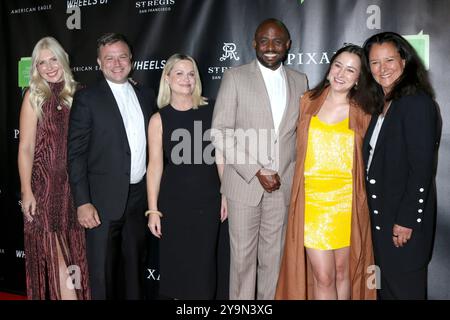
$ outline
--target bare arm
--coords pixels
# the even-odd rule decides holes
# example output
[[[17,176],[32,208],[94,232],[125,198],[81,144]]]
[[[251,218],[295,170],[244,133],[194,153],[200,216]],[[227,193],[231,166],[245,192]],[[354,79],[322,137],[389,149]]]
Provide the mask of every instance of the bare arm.
[[[158,210],[157,203],[158,199],[163,168],[163,158],[162,135],[162,121],[159,113],[156,113],[151,117],[148,128],[148,137],[149,159],[147,170],[147,185],[148,207],[151,210]],[[153,235],[159,238],[162,236],[161,229],[161,219],[158,215],[150,214],[148,218],[148,226]]]
[[[36,201],[33,194],[31,186],[31,179],[35,148],[37,124],[38,120],[37,116],[30,103],[29,92],[28,90],[24,97],[21,108],[19,129],[20,131],[20,138],[18,152],[18,166],[21,186],[22,210],[26,218],[30,223],[33,219],[32,217],[36,212]]]

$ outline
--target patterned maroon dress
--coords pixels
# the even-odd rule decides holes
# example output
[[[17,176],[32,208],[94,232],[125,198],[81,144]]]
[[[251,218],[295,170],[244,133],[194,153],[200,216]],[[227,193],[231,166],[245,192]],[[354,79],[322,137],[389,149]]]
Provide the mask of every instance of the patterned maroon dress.
[[[67,137],[69,117],[69,108],[59,103],[59,94],[63,88],[64,82],[54,84],[50,83],[52,93],[51,98],[42,105],[43,117],[37,124],[36,141],[31,183],[33,193],[37,203],[36,212],[32,222],[28,222],[24,219],[24,241],[26,257],[26,278],[28,299],[61,299],[60,290],[58,254],[58,245],[62,253],[67,269],[67,283],[72,283],[76,290],[78,299],[89,299],[90,295],[85,249],[85,239],[84,230],[78,223],[69,185],[67,167]]]

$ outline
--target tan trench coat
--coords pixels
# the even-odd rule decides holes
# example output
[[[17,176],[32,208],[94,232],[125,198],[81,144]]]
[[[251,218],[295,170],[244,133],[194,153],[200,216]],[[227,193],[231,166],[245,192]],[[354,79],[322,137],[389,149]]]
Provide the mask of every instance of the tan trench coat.
[[[286,237],[284,252],[280,271],[275,299],[314,299],[313,292],[313,286],[312,269],[304,248],[304,204],[305,200],[304,179],[304,163],[305,159],[310,118],[318,113],[327,96],[329,89],[326,89],[319,98],[311,100],[308,93],[302,96],[300,114],[297,130],[297,158],[291,196]],[[362,153],[363,139],[370,121],[370,115],[365,114],[363,110],[355,105],[351,105],[349,115],[349,128],[355,132],[353,167],[353,190],[350,249],[350,266],[351,300],[376,299],[374,262],[371,236],[369,212],[366,198],[364,165]]]

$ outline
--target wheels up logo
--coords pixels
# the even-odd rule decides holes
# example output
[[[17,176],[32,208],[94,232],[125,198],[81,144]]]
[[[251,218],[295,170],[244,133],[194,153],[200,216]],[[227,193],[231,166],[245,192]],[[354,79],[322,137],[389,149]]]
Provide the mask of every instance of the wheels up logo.
[[[408,41],[414,48],[418,54],[424,64],[426,69],[428,70],[429,68],[429,56],[430,38],[428,34],[423,34],[423,30],[416,35],[403,35],[404,38],[408,40]]]
[[[67,0],[67,6],[66,13],[70,15],[66,21],[66,26],[68,30],[75,30],[73,29],[80,30],[81,28],[81,7],[95,6],[100,5],[108,5],[108,0]]]
[[[67,8],[79,7],[94,6],[101,4],[99,5],[104,5],[108,4],[108,0],[67,0]]]
[[[18,65],[18,87],[19,87],[23,89],[29,86],[30,77],[31,63],[31,57],[23,57],[19,60]]]

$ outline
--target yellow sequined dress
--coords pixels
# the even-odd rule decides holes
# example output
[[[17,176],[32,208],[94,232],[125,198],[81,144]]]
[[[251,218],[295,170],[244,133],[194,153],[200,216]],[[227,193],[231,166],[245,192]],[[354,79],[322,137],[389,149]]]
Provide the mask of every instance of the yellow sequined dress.
[[[352,177],[354,133],[349,127],[348,117],[337,124],[328,124],[322,121],[315,115],[311,120],[308,136],[308,142],[305,163],[305,196],[304,247],[325,250],[337,249],[349,246],[350,241],[352,198]]]

